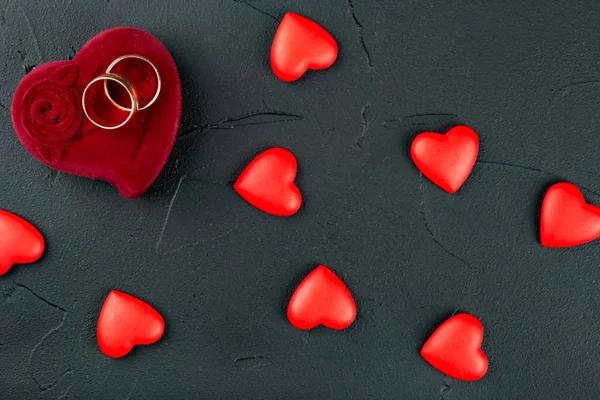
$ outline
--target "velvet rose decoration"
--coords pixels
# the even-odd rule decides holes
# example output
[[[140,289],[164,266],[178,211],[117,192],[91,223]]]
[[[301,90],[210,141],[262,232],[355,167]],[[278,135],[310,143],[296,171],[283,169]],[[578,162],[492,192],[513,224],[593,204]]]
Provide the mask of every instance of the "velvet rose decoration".
[[[22,122],[28,133],[36,143],[39,156],[50,164],[57,164],[62,158],[65,148],[79,133],[83,119],[83,112],[81,102],[81,95],[76,86],[79,75],[79,68],[74,65],[59,68],[47,79],[40,82],[29,89],[24,98],[24,105],[22,113]]]

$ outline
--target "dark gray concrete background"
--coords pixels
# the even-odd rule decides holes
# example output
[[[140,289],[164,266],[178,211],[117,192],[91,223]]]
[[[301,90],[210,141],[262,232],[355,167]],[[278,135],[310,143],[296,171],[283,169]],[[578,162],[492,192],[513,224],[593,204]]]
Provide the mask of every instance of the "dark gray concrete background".
[[[563,179],[581,186],[588,200],[600,205],[600,4],[597,0],[545,1],[340,0],[318,1],[0,0],[0,207],[26,217],[41,229],[47,240],[47,252],[38,264],[17,267],[0,279],[0,399],[20,399],[597,399],[600,386],[600,290],[600,242],[563,250],[542,249],[538,239],[538,211],[545,188]],[[31,158],[14,135],[10,115],[11,95],[28,69],[41,63],[72,57],[85,42],[102,30],[124,24],[146,29],[161,39],[174,55],[182,76],[184,110],[181,135],[160,179],[141,200],[125,200],[108,184],[56,173]],[[300,167],[298,183],[306,199],[300,214],[285,220],[256,211],[235,194],[230,184],[249,160],[269,146],[284,146],[296,154]],[[458,122],[472,126],[481,137],[480,159],[465,186],[453,197],[419,176],[407,153],[412,138],[423,129],[441,131]],[[283,83],[273,76],[268,62],[270,42],[284,12],[296,11],[324,25],[339,42],[340,58],[328,72],[312,72],[294,84]],[[290,292],[304,275],[321,262],[340,274],[355,296],[359,310],[355,325],[342,333],[322,328],[303,333],[289,324],[284,313]],[[443,376],[419,357],[419,349],[436,325],[458,310],[479,316],[486,328],[484,348],[490,359],[490,371],[480,382],[464,383]],[[99,310],[107,293],[116,287],[148,301],[165,316],[166,336],[156,345],[139,348],[122,360],[107,359],[97,348],[95,331]]]

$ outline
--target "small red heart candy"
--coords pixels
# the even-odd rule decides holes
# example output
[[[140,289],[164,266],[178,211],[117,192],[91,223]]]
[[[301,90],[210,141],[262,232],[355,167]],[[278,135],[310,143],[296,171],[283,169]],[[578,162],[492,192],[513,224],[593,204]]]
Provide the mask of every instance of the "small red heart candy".
[[[55,61],[41,65],[25,76],[16,89],[12,104],[12,119],[16,134],[27,151],[40,162],[61,172],[110,182],[124,197],[133,198],[141,196],[154,182],[165,165],[173,147],[178,133],[182,107],[181,85],[177,68],[169,51],[156,37],[142,30],[128,27],[118,27],[100,33],[83,46],[76,56],[71,61]],[[96,127],[84,115],[82,105],[82,94],[90,81],[104,72],[113,61],[119,57],[131,54],[141,55],[152,61],[158,69],[162,82],[162,89],[156,103],[147,109],[140,111],[123,127],[113,130],[107,130]],[[115,72],[127,79],[135,88],[141,103],[146,104],[153,97],[159,82],[152,68],[142,61],[128,59],[115,66]],[[95,120],[104,125],[114,126],[128,115],[108,102],[101,83],[90,87],[87,97],[89,111]]]
[[[327,267],[320,265],[303,280],[292,295],[287,312],[288,318],[291,324],[298,329],[309,330],[319,325],[323,325],[332,329],[341,330],[346,328],[354,322],[356,315],[356,306],[352,295],[343,282]]]
[[[260,154],[247,166],[234,184],[234,188],[239,195],[255,207],[267,213],[278,216],[291,216],[298,211],[302,203],[302,196],[294,181],[297,171],[297,161],[293,154],[284,148],[272,148]]]
[[[271,50],[271,63],[273,71],[278,78],[289,83],[298,79],[309,69],[316,70],[328,69],[335,62],[338,54],[338,47],[334,38],[321,26],[309,19],[289,11],[282,20],[275,35]]]
[[[462,186],[470,174],[475,164],[479,148],[479,138],[474,130],[466,126],[455,126],[444,135],[431,132],[425,132],[418,135],[414,140],[411,147],[411,156],[418,169],[431,181],[446,191],[453,194]]]
[[[45,245],[44,239],[41,233],[29,222],[7,211],[0,210],[0,276],[8,272],[14,264],[26,264],[35,262],[41,257],[44,251]]]
[[[575,246],[589,242],[600,237],[600,208],[594,205],[586,203],[584,196],[576,186],[570,183],[563,182],[554,185],[548,189],[544,198],[541,211],[540,230],[541,242],[543,246],[555,248]]]
[[[128,354],[135,345],[145,345],[154,343],[162,337],[164,330],[164,321],[162,316],[152,307],[140,299],[114,289],[107,296],[99,316],[97,331],[97,338],[100,349],[106,355],[113,358],[119,358]]]
[[[486,373],[488,369],[488,359],[481,347],[484,331],[483,326],[477,318],[468,314],[458,314],[445,321],[429,338],[421,350],[421,356],[436,369],[453,378],[466,381],[473,381],[481,379]]]

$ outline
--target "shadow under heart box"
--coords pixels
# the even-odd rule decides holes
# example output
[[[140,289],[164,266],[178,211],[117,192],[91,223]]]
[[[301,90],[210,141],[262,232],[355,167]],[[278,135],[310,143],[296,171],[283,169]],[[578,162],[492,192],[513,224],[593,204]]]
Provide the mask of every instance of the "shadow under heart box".
[[[138,198],[152,185],[165,165],[174,145],[179,129],[182,106],[181,83],[176,65],[167,48],[153,35],[137,28],[119,27],[102,32],[90,40],[71,61],[56,61],[41,65],[24,77],[15,92],[12,104],[12,117],[16,134],[27,151],[35,158],[49,167],[65,173],[110,182],[125,198]]]

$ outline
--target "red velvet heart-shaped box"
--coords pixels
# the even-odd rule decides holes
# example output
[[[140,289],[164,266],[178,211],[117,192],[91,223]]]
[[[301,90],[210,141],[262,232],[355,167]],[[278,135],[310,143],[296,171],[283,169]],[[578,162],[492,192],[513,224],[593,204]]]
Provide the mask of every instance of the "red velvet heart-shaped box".
[[[61,172],[110,182],[125,198],[136,198],[142,195],[154,182],[165,165],[173,147],[178,133],[182,106],[181,85],[176,65],[167,48],[154,36],[142,30],[128,27],[119,27],[102,32],[89,41],[72,60],[51,62],[37,67],[22,80],[15,93],[12,105],[13,124],[18,137],[30,154],[42,163]],[[104,72],[114,60],[125,55],[138,55],[149,59],[159,71],[162,87],[157,101],[147,109],[138,111],[130,121],[121,128],[110,130],[97,127],[83,114],[82,94],[89,83]],[[152,67],[139,59],[128,59],[119,63],[113,71],[127,80],[136,90],[141,106],[151,100],[158,87],[158,79]],[[103,126],[115,126],[127,118],[128,112],[115,107],[107,98],[103,83],[92,85],[85,97],[89,115]],[[117,90],[114,96],[123,107],[130,107],[127,102],[120,98]]]

